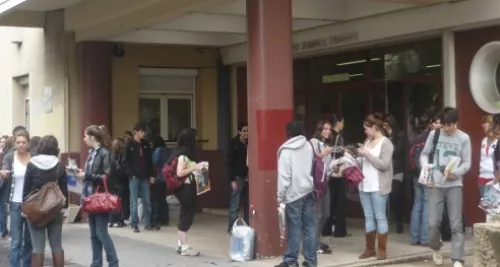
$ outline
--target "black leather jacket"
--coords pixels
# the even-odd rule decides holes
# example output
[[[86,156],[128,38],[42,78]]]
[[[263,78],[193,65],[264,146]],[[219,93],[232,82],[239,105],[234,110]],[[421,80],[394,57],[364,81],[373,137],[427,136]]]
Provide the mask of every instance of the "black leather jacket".
[[[88,171],[88,167],[86,165],[85,170],[86,170],[84,180],[86,181],[90,181],[93,187],[93,193],[95,190],[99,185],[103,185],[103,181],[106,176],[106,181],[109,189],[113,188],[113,183],[111,175],[111,153],[106,147],[102,146],[97,149],[96,155],[90,167],[90,171]],[[102,186],[99,191],[102,192],[104,191],[104,187]],[[88,159],[86,164],[89,164]],[[89,154],[90,158],[92,154]]]

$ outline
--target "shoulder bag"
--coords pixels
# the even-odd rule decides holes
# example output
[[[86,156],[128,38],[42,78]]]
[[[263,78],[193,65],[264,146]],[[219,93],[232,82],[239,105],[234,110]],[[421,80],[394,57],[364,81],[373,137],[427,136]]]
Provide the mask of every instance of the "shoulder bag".
[[[47,182],[40,190],[35,190],[27,196],[26,200],[21,204],[21,209],[28,221],[38,228],[43,228],[59,214],[64,207],[66,201],[66,197],[62,193],[58,185],[57,180],[59,177],[60,164],[56,165],[56,178],[55,182]]]

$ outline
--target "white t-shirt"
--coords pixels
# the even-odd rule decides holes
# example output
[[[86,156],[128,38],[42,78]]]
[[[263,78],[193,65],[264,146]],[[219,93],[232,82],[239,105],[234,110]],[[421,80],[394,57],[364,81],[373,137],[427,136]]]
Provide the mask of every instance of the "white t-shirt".
[[[495,178],[494,173],[494,164],[493,162],[494,152],[497,142],[495,141],[488,146],[488,137],[485,137],[482,141],[481,145],[480,162],[480,172],[479,176],[480,178],[489,179],[493,179]]]
[[[365,178],[363,180],[359,185],[359,191],[366,192],[377,192],[380,190],[379,179],[379,172],[377,168],[368,160],[364,156],[362,166],[362,171]],[[365,147],[372,156],[376,157],[380,156],[381,149],[384,139],[379,140],[379,141],[373,148],[369,149],[366,144],[370,143],[371,139],[366,142]]]
[[[12,201],[12,202],[21,203],[23,202],[23,195],[24,181],[27,165],[23,165],[14,155],[14,158],[12,178],[14,181],[15,185],[13,190]]]

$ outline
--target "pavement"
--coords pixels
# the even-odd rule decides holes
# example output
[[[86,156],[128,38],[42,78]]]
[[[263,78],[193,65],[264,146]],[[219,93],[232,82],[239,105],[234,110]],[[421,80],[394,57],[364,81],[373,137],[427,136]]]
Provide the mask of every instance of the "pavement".
[[[189,239],[192,246],[202,252],[201,257],[183,257],[176,254],[175,250],[177,242],[175,220],[170,227],[163,227],[160,231],[133,233],[129,227],[109,229],[115,244],[121,267],[154,267],[158,266],[193,267],[212,267],[216,266],[229,267],[268,267],[276,265],[281,261],[281,257],[266,259],[260,259],[245,263],[229,262],[228,255],[230,238],[226,231],[227,227],[227,217],[225,216],[201,213],[195,217],[195,223],[190,232]],[[350,220],[348,224],[351,236],[347,238],[335,238],[329,237],[322,239],[333,247],[333,255],[318,255],[319,267],[346,267],[383,266],[398,264],[393,266],[432,266],[431,262],[425,262],[426,259],[430,259],[431,251],[427,248],[411,246],[408,231],[400,235],[390,234],[388,243],[389,258],[384,261],[377,261],[373,259],[359,260],[357,258],[364,248],[364,234],[362,220]],[[65,224],[63,231],[63,245],[67,259],[66,266],[77,267],[90,267],[91,255],[89,232],[87,224]],[[7,267],[8,241],[0,241],[0,267]],[[468,236],[466,240],[466,252],[470,255],[472,251],[472,237]],[[47,243],[46,266],[52,266],[50,257],[49,247]],[[443,249],[445,256],[449,248],[449,243],[446,243]]]

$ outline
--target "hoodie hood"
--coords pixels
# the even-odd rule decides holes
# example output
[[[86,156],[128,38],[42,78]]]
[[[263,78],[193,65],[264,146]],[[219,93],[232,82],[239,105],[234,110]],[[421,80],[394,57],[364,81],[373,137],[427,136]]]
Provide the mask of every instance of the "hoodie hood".
[[[287,140],[280,148],[279,151],[280,151],[283,149],[290,149],[295,150],[301,148],[308,142],[305,136],[297,136]]]
[[[30,162],[32,163],[38,168],[42,170],[50,170],[54,168],[59,162],[59,161],[58,157],[51,155],[39,155],[32,157]]]
[[[306,136],[297,136],[287,140],[282,146],[282,148],[295,149],[301,148],[307,141],[308,140],[304,137]]]

